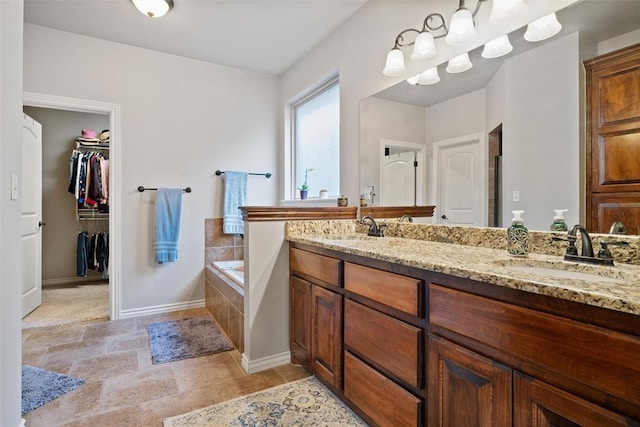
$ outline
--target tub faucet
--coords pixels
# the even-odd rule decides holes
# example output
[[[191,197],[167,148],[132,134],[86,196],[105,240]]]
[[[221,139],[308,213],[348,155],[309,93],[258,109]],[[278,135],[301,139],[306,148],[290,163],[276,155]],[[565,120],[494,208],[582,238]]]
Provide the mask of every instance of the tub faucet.
[[[367,234],[368,236],[383,237],[383,227],[381,226],[379,227],[373,218],[369,216],[365,216],[361,218],[360,223],[365,225],[368,220],[370,223],[369,229]]]

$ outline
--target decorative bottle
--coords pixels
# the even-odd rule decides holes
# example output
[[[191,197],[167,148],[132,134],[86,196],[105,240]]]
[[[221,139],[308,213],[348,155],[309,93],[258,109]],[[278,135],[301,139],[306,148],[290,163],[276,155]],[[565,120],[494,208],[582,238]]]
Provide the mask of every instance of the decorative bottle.
[[[512,210],[513,216],[511,226],[507,228],[507,251],[511,256],[522,257],[527,257],[529,250],[528,233],[528,229],[524,226],[524,222],[522,218],[524,211],[520,210]]]
[[[556,231],[563,232],[568,231],[568,227],[565,220],[564,216],[564,212],[569,211],[566,209],[561,209],[557,210],[554,210],[555,214],[553,218],[553,222],[550,227],[550,231]]]

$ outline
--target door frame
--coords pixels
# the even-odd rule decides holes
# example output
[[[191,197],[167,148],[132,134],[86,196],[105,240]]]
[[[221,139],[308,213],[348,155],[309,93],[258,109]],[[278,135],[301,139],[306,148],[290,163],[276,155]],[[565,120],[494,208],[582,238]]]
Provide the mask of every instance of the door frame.
[[[417,196],[415,202],[416,206],[423,206],[426,202],[426,168],[427,164],[426,145],[424,144],[388,139],[382,138],[380,141],[380,146],[378,151],[379,155],[379,175],[378,190],[380,193],[379,204],[384,206],[384,193],[382,190],[384,163],[385,158],[384,154],[386,146],[390,146],[402,148],[407,148],[416,151],[416,156],[418,159],[418,163],[416,184],[416,194]]]
[[[24,91],[23,96],[23,105],[28,106],[77,112],[105,114],[109,115],[110,133],[110,160],[110,180],[109,184],[110,192],[109,209],[109,233],[116,239],[110,239],[109,246],[109,311],[111,320],[116,320],[120,318],[121,296],[121,239],[117,238],[121,233],[121,209],[120,205],[121,183],[120,173],[121,157],[121,108],[119,104],[75,98],[57,96]]]
[[[440,200],[439,188],[440,184],[439,175],[441,167],[440,162],[440,151],[445,147],[456,145],[473,140],[477,140],[480,148],[481,176],[481,187],[480,204],[481,218],[479,226],[486,226],[488,221],[487,205],[488,183],[488,170],[487,158],[488,154],[487,143],[487,138],[484,132],[479,132],[432,143],[433,148],[432,153],[431,193],[433,198],[433,204],[438,208]],[[435,224],[442,224],[440,216],[435,216]]]

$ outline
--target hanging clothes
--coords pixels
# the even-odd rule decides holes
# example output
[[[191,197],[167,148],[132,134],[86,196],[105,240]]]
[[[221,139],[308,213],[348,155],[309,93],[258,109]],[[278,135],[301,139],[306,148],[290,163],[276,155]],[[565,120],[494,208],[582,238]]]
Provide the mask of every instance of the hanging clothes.
[[[89,246],[89,237],[88,232],[82,231],[78,233],[77,240],[76,267],[76,275],[80,277],[86,277],[87,275],[88,260]]]
[[[105,154],[101,152],[73,150],[69,163],[70,166],[68,192],[75,195],[79,207],[96,209],[100,212],[108,212],[108,204],[109,160]]]

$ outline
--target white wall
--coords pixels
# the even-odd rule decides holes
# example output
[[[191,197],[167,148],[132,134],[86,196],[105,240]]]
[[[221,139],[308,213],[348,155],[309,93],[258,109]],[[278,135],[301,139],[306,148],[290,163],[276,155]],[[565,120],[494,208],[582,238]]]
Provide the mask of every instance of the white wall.
[[[274,173],[274,178],[250,177],[248,185],[247,205],[275,205],[279,165],[277,158],[277,118],[278,78],[216,65],[36,26],[25,23],[24,91],[113,103],[121,106],[121,141],[112,141],[121,146],[121,177],[122,193],[118,196],[122,210],[121,239],[121,303],[122,313],[132,316],[142,309],[204,299],[204,218],[222,217],[223,184],[221,178],[214,175],[216,169]],[[154,192],[139,193],[136,189],[139,185],[151,187],[192,187],[193,192],[183,196],[179,257],[177,263],[153,264],[152,249]]]
[[[503,187],[504,191],[503,220],[511,218],[510,212],[515,209],[524,210],[525,225],[534,230],[547,230],[553,219],[553,209],[570,209],[566,216],[568,224],[578,223],[579,213],[579,73],[580,68],[578,34],[574,33],[506,61],[506,112],[503,127]],[[513,202],[511,195],[514,190],[520,191],[520,202]]]
[[[340,136],[341,140],[341,192],[353,200],[357,200],[360,192],[359,163],[359,111],[360,101],[402,80],[407,77],[390,78],[382,75],[385,58],[399,32],[409,27],[418,27],[429,12],[438,12],[451,17],[457,5],[448,0],[434,0],[427,3],[423,1],[391,2],[368,2],[331,35],[283,74],[281,96],[282,102],[288,102],[302,92],[327,77],[335,70],[339,70],[341,86]],[[479,37],[474,43],[463,47],[446,46],[441,38],[436,43],[440,51],[437,57],[425,63],[420,69],[410,65],[408,76],[430,66],[440,64],[459,54],[479,46],[501,34],[512,31],[537,18],[564,7],[577,0],[529,0],[529,11],[511,24],[502,26],[491,26],[487,21],[490,7],[482,7],[477,18]],[[280,131],[284,135],[284,123]]]
[[[421,144],[425,144],[424,108],[422,107],[370,97],[363,100],[360,105],[360,169],[361,185],[360,192],[364,192],[364,186],[373,185],[376,191],[380,191],[380,158],[383,154],[381,150],[381,139],[386,139]]]
[[[21,290],[21,252],[15,249],[20,247],[20,200],[11,200],[10,193],[11,174],[15,173],[20,176],[21,151],[22,99],[23,78],[22,73],[23,0],[0,1],[0,427],[18,427],[21,422],[20,414],[21,400],[21,306],[20,302]]]

